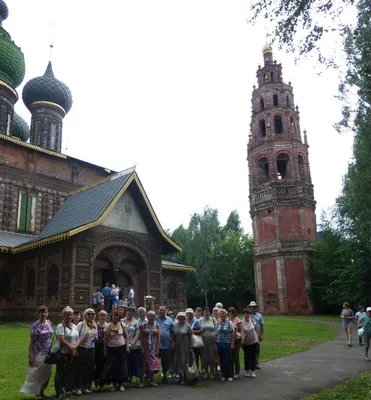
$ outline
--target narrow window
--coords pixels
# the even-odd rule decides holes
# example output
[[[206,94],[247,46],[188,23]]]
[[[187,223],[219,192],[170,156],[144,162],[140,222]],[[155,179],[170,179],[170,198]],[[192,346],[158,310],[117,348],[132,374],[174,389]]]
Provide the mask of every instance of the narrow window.
[[[277,298],[275,294],[270,293],[267,297],[268,309],[269,310],[273,311],[277,310]]]
[[[58,296],[59,292],[59,269],[57,265],[53,264],[49,269],[48,275],[47,294],[49,297],[54,296]]]
[[[56,150],[56,140],[57,124],[53,123],[51,123],[50,126],[50,149],[52,150]]]
[[[10,136],[11,120],[11,115],[9,112],[7,115],[7,122],[6,135],[9,136]]]
[[[275,132],[277,134],[282,134],[283,130],[282,120],[281,116],[275,116],[274,120]]]
[[[36,204],[36,197],[27,193],[21,192],[19,197],[18,218],[18,230],[32,232],[34,231],[34,219]]]
[[[41,121],[39,120],[38,119],[35,123],[35,143],[36,145],[40,145],[41,129]]]
[[[32,268],[27,271],[26,285],[26,296],[29,297],[33,297],[35,294],[35,270],[36,269]]]
[[[277,107],[278,105],[278,96],[279,95],[275,94],[273,96],[273,105]]]
[[[274,73],[272,70],[270,73],[271,82],[274,82]]]
[[[170,299],[177,299],[178,297],[177,292],[177,285],[173,282],[169,282],[167,286],[167,298]]]
[[[0,271],[0,298],[3,297],[10,297],[10,296],[11,290],[10,292],[11,284],[11,280],[10,275],[7,271],[1,270]]]
[[[279,155],[278,155],[276,163],[277,163],[277,178],[280,179],[285,179],[289,177],[289,161],[290,159],[288,154],[281,154]]]
[[[266,137],[266,127],[265,120],[261,120],[260,123],[260,127],[261,135],[262,137]]]
[[[302,156],[300,154],[298,157],[298,165],[299,175],[299,179],[304,182],[305,180],[304,160]]]
[[[262,97],[260,100],[260,107],[261,111],[263,111],[265,107],[264,106],[264,100]]]
[[[259,181],[262,183],[268,182],[269,180],[269,163],[267,158],[266,157],[259,159]]]
[[[286,106],[289,107],[290,107],[290,100],[289,95],[286,95]]]

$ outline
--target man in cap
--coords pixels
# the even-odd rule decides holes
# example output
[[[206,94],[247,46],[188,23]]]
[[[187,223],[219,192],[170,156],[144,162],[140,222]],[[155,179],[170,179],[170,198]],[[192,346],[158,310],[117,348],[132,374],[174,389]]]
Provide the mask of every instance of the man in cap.
[[[264,329],[264,320],[262,316],[258,311],[257,313],[258,306],[255,301],[251,301],[249,305],[249,308],[251,313],[250,317],[255,323],[259,339],[258,343],[257,344],[256,365],[256,369],[261,369],[259,365],[260,346],[260,342],[263,341]]]

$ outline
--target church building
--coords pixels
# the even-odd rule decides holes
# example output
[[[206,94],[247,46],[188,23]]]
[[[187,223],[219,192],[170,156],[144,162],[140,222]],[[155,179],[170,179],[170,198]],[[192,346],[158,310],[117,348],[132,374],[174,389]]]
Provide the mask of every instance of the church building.
[[[252,111],[251,132],[248,143],[249,186],[250,192],[250,212],[252,220],[255,246],[255,276],[257,301],[261,312],[273,314],[309,314],[313,312],[310,296],[310,288],[309,257],[316,239],[316,228],[315,203],[309,164],[307,136],[305,130],[302,137],[299,120],[299,107],[295,105],[292,84],[283,82],[281,65],[274,60],[271,46],[267,45],[263,48],[264,66],[259,66],[257,73],[258,87],[254,87],[252,98]]]
[[[155,297],[158,304],[164,304],[176,310],[187,306],[184,288],[185,272],[195,272],[194,268],[165,261],[163,255],[181,251],[181,247],[167,235],[157,218],[136,171],[132,168],[117,172],[62,154],[63,120],[73,106],[70,88],[55,77],[51,61],[47,66],[44,74],[29,81],[24,87],[22,95],[23,101],[31,114],[31,127],[13,110],[18,98],[17,87],[22,83],[25,73],[25,63],[23,54],[2,25],[8,14],[8,9],[4,1],[0,0],[0,318],[33,318],[37,307],[43,304],[47,305],[52,313],[59,313],[67,304],[82,311],[91,305],[92,293],[107,282],[114,283],[123,288],[126,295],[129,285],[134,285],[137,305],[143,304],[146,294]]]

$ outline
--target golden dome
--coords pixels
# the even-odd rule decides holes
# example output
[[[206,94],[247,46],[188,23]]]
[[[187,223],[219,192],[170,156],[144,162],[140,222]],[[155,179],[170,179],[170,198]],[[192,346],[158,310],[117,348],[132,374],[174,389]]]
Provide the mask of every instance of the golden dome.
[[[263,55],[266,53],[270,53],[268,52],[272,53],[272,48],[267,42],[263,48]]]

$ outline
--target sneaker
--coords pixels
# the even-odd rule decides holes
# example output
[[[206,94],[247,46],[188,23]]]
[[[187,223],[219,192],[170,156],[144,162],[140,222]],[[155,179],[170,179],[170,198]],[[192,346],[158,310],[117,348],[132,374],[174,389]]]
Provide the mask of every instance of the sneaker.
[[[256,375],[254,371],[252,371],[251,376],[252,378],[256,378]]]
[[[76,389],[75,395],[82,395],[82,392],[79,388],[77,391]]]
[[[141,381],[138,387],[140,388],[144,388],[144,383],[142,382]]]
[[[228,382],[232,382],[233,380],[232,376],[231,378],[230,376],[228,379]]]
[[[238,379],[240,376],[236,374],[233,376],[233,379]]]
[[[92,393],[92,391],[88,389],[85,389],[81,392],[84,394],[88,394]]]
[[[150,382],[149,386],[156,387],[158,387],[158,384],[153,381],[151,382]]]
[[[225,381],[225,378],[223,377],[221,377],[221,381]]]
[[[167,376],[167,379],[171,379],[173,375],[170,371]]]
[[[109,389],[110,392],[115,392],[116,390],[116,386],[115,385],[111,385],[111,387]]]
[[[122,384],[119,389],[120,392],[124,392],[125,390],[125,388]]]
[[[245,372],[245,377],[249,377],[250,375],[250,370],[246,371]]]

